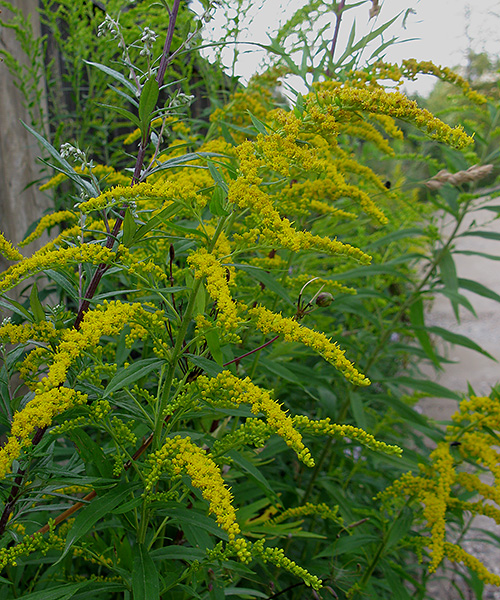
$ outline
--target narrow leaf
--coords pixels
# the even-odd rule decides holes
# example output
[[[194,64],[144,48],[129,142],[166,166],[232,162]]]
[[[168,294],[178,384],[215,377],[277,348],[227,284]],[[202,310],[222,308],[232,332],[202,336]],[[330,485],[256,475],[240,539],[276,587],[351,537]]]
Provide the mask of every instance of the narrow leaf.
[[[121,368],[115,375],[109,383],[104,392],[102,397],[107,397],[112,393],[135,382],[148,374],[152,371],[161,368],[165,361],[161,359],[153,358],[136,361],[128,367]]]
[[[132,96],[136,96],[137,88],[132,81],[131,81],[121,73],[107,66],[102,64],[84,60],[85,63],[95,67],[113,78],[118,81],[122,84],[131,92]]]
[[[109,108],[121,115],[132,122],[138,129],[141,129],[141,123],[137,116],[132,112],[117,106],[106,104],[99,103],[100,106],[104,107]]]
[[[41,303],[38,296],[38,292],[36,283],[34,283],[30,294],[30,306],[34,316],[36,324],[41,322],[45,320],[45,312]]]
[[[127,208],[124,219],[123,224],[123,235],[122,242],[125,247],[130,247],[134,239],[135,234],[137,229],[137,225],[133,216],[129,208]]]
[[[253,124],[257,131],[266,137],[268,134],[266,129],[266,125],[249,111],[247,112],[250,116]]]
[[[196,366],[201,368],[205,372],[212,377],[216,377],[220,373],[222,372],[222,368],[215,362],[204,357],[200,356],[194,355],[188,353],[184,355],[190,359],[188,360]]]
[[[151,76],[146,82],[143,87],[142,90],[139,103],[139,118],[141,125],[141,130],[145,133],[150,121],[150,116],[156,105],[159,94],[159,87],[155,77]]]
[[[489,288],[480,283],[476,281],[465,278],[459,278],[458,283],[459,287],[466,289],[481,296],[500,302],[500,295],[495,292]]]
[[[425,328],[424,307],[422,296],[420,297],[411,305],[409,313],[410,321],[416,336],[426,354],[438,368],[439,366],[439,361],[434,350],[431,340]]]
[[[233,264],[234,267],[247,273],[252,277],[267,287],[271,291],[275,293],[289,304],[293,304],[286,289],[269,273],[260,268],[244,264]]]
[[[64,551],[58,562],[67,554],[73,544],[83,537],[99,520],[107,515],[117,506],[132,492],[131,483],[121,483],[113,488],[103,496],[92,501],[88,506],[84,508],[76,518],[74,523],[68,534]]]
[[[133,562],[132,585],[133,596],[134,600],[160,600],[160,595],[158,571],[146,547],[142,544],[137,543],[133,549]]]
[[[214,328],[204,332],[205,338],[207,342],[208,347],[212,356],[218,365],[222,367],[223,365],[223,355],[220,347],[220,343],[218,330]]]
[[[89,581],[84,581],[82,582],[59,585],[56,587],[22,595],[23,600],[68,600],[74,596],[77,592],[88,585]]]
[[[434,334],[455,345],[459,345],[476,351],[491,359],[496,361],[495,357],[493,356],[472,340],[463,335],[455,333],[443,328],[435,326],[427,327],[427,332]]]

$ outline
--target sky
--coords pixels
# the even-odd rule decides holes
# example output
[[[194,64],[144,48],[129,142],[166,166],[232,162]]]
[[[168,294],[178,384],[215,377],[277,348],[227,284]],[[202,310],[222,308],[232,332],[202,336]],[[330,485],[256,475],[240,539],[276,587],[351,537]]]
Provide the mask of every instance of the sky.
[[[471,48],[476,52],[486,51],[495,56],[500,56],[500,2],[495,0],[380,0],[381,10],[377,20],[368,21],[369,1],[344,13],[337,48],[340,53],[348,37],[353,20],[356,19],[356,31],[360,34],[368,32],[372,26],[377,27],[400,13],[400,17],[387,32],[386,39],[395,36],[401,40],[411,40],[391,46],[387,51],[386,61],[397,62],[405,58],[415,58],[419,60],[431,60],[436,64],[452,67],[466,64],[467,49]],[[244,22],[247,29],[240,38],[242,42],[240,48],[242,52],[234,72],[246,79],[258,68],[263,55],[255,52],[255,48],[244,44],[245,41],[269,43],[267,33],[292,15],[295,10],[305,4],[305,0],[259,0],[252,2],[249,18]],[[417,82],[409,85],[407,91],[427,95],[432,88],[435,79],[430,76],[422,76]],[[210,24],[214,28],[212,34],[217,39],[218,17]],[[415,12],[408,14],[403,28],[403,17],[409,7]],[[332,13],[331,18],[332,33],[336,18]],[[347,4],[353,4],[353,0],[347,0]]]

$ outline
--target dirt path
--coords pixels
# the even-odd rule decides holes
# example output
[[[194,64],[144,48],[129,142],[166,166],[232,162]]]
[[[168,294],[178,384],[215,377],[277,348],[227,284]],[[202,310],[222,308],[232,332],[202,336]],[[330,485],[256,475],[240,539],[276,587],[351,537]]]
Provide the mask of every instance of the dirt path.
[[[440,349],[455,363],[446,365],[444,372],[437,375],[429,368],[427,372],[430,378],[447,387],[464,393],[470,384],[477,395],[488,395],[492,387],[500,382],[500,303],[467,291],[461,291],[470,301],[476,310],[477,318],[468,311],[460,307],[460,323],[457,323],[449,301],[441,296],[437,298],[428,315],[427,323],[445,328],[468,337],[496,358],[498,363],[477,352],[458,346],[443,345]],[[494,261],[475,256],[455,255],[456,265],[458,277],[470,279],[481,283],[500,295],[500,261]],[[464,545],[465,549],[481,559],[488,569],[500,576],[500,546],[476,541],[480,536],[472,530],[468,535],[468,540]],[[472,590],[462,589],[463,596],[459,594],[450,581],[450,572],[441,572],[436,575],[436,592],[434,597],[444,600],[473,599],[477,597]],[[439,421],[446,421],[457,408],[456,402],[445,399],[427,399],[421,402],[421,407],[424,413]],[[456,249],[477,251],[500,256],[500,241],[489,240],[477,237],[466,236],[457,240]],[[495,214],[487,209],[473,213],[463,225],[463,232],[469,227],[473,220],[484,229],[500,233],[500,220],[489,222]],[[480,517],[473,522],[475,526],[500,535],[500,527],[495,525],[490,519]],[[493,586],[486,586],[481,600],[500,600],[500,589]],[[500,205],[500,198],[487,203],[493,205]]]

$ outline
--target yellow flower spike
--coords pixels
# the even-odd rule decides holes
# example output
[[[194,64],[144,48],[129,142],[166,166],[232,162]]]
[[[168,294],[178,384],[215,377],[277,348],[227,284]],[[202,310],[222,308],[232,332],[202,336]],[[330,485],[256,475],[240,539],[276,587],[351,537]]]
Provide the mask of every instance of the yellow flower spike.
[[[175,436],[177,437],[167,439],[161,449],[151,454],[145,463],[151,468],[146,477],[145,495],[150,494],[163,472],[167,472],[176,477],[180,476],[185,473],[190,477],[193,486],[201,491],[204,499],[208,501],[210,506],[210,512],[215,515],[217,523],[228,535],[230,543],[240,534],[240,529],[236,519],[236,511],[232,503],[232,496],[230,490],[225,484],[219,468],[209,454],[194,444],[190,437]]]
[[[116,253],[106,248],[96,244],[83,244],[85,245],[75,247],[63,248],[56,250],[47,251],[44,247],[29,257],[25,258],[19,263],[10,267],[0,275],[0,291],[5,291],[14,287],[21,281],[48,268],[52,268],[72,263],[88,262],[95,265],[103,263],[110,264],[116,259]]]
[[[237,328],[241,320],[237,313],[237,306],[231,295],[227,278],[227,268],[220,263],[214,255],[210,253],[204,248],[200,248],[188,257],[188,265],[195,270],[195,276],[198,280],[206,276],[206,289],[209,295],[217,304],[218,311],[217,322],[225,331],[231,331]]]
[[[71,222],[75,221],[78,218],[76,214],[68,210],[64,210],[43,216],[34,231],[26,238],[19,243],[19,246],[24,247],[40,237],[46,230],[64,221]]]
[[[238,406],[242,403],[251,405],[252,413],[257,414],[262,413],[266,416],[267,422],[272,431],[280,436],[288,446],[294,450],[301,461],[308,466],[315,466],[309,451],[303,443],[301,434],[294,428],[292,418],[284,411],[279,403],[272,398],[270,392],[259,387],[252,383],[250,378],[241,379],[235,376],[229,371],[224,371],[214,378],[202,376],[198,378],[197,385],[204,400],[213,405]]]
[[[298,415],[293,418],[294,427],[305,434],[312,435],[327,435],[339,438],[346,438],[359,443],[374,451],[398,456],[402,456],[402,449],[394,445],[389,445],[384,442],[378,440],[372,435],[360,428],[351,425],[331,423],[330,418],[315,420],[310,419],[303,415]]]
[[[19,261],[23,260],[23,256],[12,244],[12,243],[7,240],[0,231],[0,254],[9,260],[14,261]]]
[[[368,113],[379,114],[401,119],[411,123],[432,137],[457,148],[463,148],[473,143],[473,139],[466,134],[462,127],[452,128],[431,114],[428,110],[418,107],[416,102],[409,99],[401,92],[388,92],[381,88],[352,87],[339,85],[333,88],[320,82],[315,85],[315,92],[305,97],[305,103],[306,111],[311,115],[311,109],[326,111],[325,107],[333,106],[335,110],[334,114],[338,114],[340,120],[345,119],[350,120],[354,112],[360,110]]]
[[[448,559],[457,563],[461,562],[472,570],[476,572],[478,576],[484,583],[494,585],[500,587],[500,576],[492,573],[485,567],[483,563],[457,545],[446,542],[444,545],[444,551]]]
[[[300,324],[293,319],[284,317],[279,313],[275,313],[262,306],[258,306],[249,310],[250,315],[255,321],[257,328],[265,334],[270,332],[282,335],[286,341],[300,342],[316,351],[342,373],[347,380],[356,385],[361,386],[370,385],[370,380],[358,371],[350,361],[344,357],[345,352],[335,343],[323,333],[312,330]]]
[[[54,354],[47,375],[36,386],[35,396],[22,410],[15,413],[12,421],[11,432],[6,444],[0,449],[0,479],[10,472],[12,462],[20,456],[22,447],[31,444],[31,436],[36,428],[43,428],[49,426],[55,417],[74,405],[86,401],[86,396],[70,388],[62,387],[66,379],[67,373],[73,361],[85,351],[98,347],[100,339],[103,335],[115,335],[121,331],[125,324],[130,324],[134,338],[144,337],[148,334],[143,324],[148,324],[154,328],[158,323],[159,315],[145,311],[141,304],[124,304],[117,302],[105,302],[86,314],[79,330],[71,329],[63,332],[59,346]]]

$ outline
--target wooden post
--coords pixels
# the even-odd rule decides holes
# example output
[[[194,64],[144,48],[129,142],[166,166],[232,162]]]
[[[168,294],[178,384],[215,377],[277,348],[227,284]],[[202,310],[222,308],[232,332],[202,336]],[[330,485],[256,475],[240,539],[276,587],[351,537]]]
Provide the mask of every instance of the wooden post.
[[[45,212],[52,204],[50,197],[39,191],[37,185],[27,186],[41,177],[41,165],[37,158],[42,155],[35,139],[23,126],[21,120],[30,125],[30,118],[28,112],[23,106],[24,98],[14,84],[13,78],[4,62],[0,62],[0,228],[6,237],[15,243],[19,242],[24,236],[29,226]],[[17,41],[13,30],[0,27],[0,47],[13,55],[19,62],[26,64],[27,59]],[[30,15],[35,36],[40,37],[40,22],[37,10],[38,0],[16,0],[16,6],[22,10],[25,15]],[[8,21],[12,16],[9,10],[2,8],[0,19]],[[0,269],[4,270],[10,263],[0,256]],[[35,241],[28,249],[29,254],[38,247]],[[45,104],[42,108],[46,116],[47,112]],[[45,81],[40,81],[40,86],[45,86]],[[39,241],[38,248],[45,242]]]

